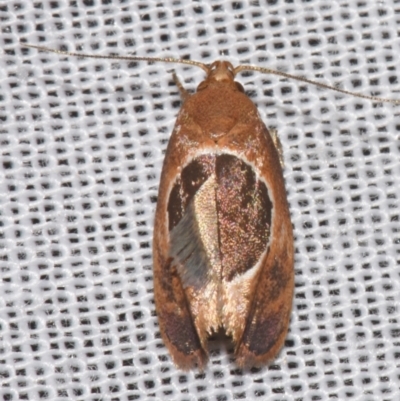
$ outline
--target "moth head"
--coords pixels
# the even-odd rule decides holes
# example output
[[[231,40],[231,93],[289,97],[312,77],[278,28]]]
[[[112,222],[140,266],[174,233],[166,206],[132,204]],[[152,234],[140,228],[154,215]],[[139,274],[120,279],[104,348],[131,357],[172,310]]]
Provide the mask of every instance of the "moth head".
[[[218,60],[207,66],[207,76],[205,80],[198,85],[197,91],[204,89],[211,84],[221,84],[225,85],[230,86],[242,92],[244,92],[242,85],[234,80],[236,73],[235,69],[231,63],[227,61]]]

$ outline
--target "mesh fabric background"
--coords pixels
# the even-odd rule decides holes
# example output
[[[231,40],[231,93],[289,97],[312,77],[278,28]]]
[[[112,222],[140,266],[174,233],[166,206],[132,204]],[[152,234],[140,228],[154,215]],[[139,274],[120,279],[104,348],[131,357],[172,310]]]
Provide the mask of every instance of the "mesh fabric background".
[[[2,400],[268,400],[280,401],[299,400],[400,400],[400,359],[399,265],[400,253],[400,177],[399,106],[379,104],[268,75],[249,73],[237,77],[257,106],[267,126],[278,130],[284,152],[286,185],[296,240],[296,288],[291,324],[285,347],[269,367],[244,371],[235,367],[231,343],[210,341],[210,360],[206,372],[181,372],[175,368],[160,338],[153,300],[151,247],[154,211],[163,156],[181,102],[170,72],[175,69],[186,87],[193,91],[205,75],[200,69],[159,64],[113,62],[66,57],[20,48],[19,41],[104,55],[110,54],[187,57],[208,63],[223,57],[234,64],[249,63],[283,70],[367,94],[399,98],[400,6],[399,1],[221,1],[48,0],[36,1],[0,1],[1,34],[0,79],[0,375]]]

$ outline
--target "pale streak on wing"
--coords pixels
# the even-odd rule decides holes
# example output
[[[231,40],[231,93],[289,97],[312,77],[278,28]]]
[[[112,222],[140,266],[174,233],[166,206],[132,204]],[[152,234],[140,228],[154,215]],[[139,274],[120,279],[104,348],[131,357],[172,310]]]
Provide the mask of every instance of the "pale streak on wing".
[[[204,183],[198,191],[188,206],[182,219],[170,232],[170,256],[175,258],[179,262],[177,268],[182,280],[183,288],[192,287],[199,289],[204,286],[211,280],[220,280],[221,274],[221,259],[219,245],[218,220],[215,190],[216,190],[216,178],[213,173]]]

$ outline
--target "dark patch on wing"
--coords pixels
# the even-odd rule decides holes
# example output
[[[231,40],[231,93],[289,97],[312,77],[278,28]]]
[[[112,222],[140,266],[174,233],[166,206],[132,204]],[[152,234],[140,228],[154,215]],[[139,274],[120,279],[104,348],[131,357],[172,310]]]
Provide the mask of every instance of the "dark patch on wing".
[[[255,323],[249,322],[244,333],[242,342],[247,346],[248,350],[257,356],[266,354],[276,343],[277,340],[285,329],[286,328],[285,324],[282,324],[283,315],[279,312],[275,314],[271,314],[264,319],[255,321]]]
[[[182,171],[171,192],[168,204],[168,212],[171,250],[169,256],[177,258],[182,268],[183,283],[185,287],[191,285],[197,288],[204,285],[209,267],[202,240],[197,231],[196,220],[200,217],[195,215],[190,205],[197,192],[213,173],[216,177],[216,205],[217,215],[219,252],[221,257],[222,273],[223,279],[229,281],[251,269],[259,260],[261,255],[267,248],[270,235],[273,206],[265,183],[259,179],[251,166],[236,156],[227,154],[218,155],[212,154],[206,154],[193,159]]]
[[[164,313],[162,317],[165,324],[165,333],[171,343],[177,350],[185,355],[189,355],[201,349],[201,343],[190,314],[180,315],[176,313]]]
[[[223,271],[223,277],[230,282],[235,276],[243,274],[257,263],[262,253],[266,250],[270,234],[272,213],[272,203],[266,186],[256,175],[251,166],[233,155],[224,154],[218,156],[216,164],[217,188],[217,207]]]
[[[193,197],[204,182],[208,179],[215,169],[215,155],[209,154],[205,154],[193,159],[182,171],[180,176],[176,181],[171,191],[168,203],[169,230],[172,230],[179,222],[182,218],[185,211]]]
[[[198,334],[192,318],[182,286],[181,280],[177,271],[176,266],[171,258],[166,262],[164,272],[161,278],[161,284],[164,297],[164,301],[162,307],[158,310],[160,322],[163,323],[164,332],[170,342],[179,352],[188,355],[202,349]]]
[[[275,300],[280,297],[281,293],[287,289],[288,282],[291,278],[288,274],[287,269],[283,268],[279,261],[275,259],[274,263],[270,269],[269,273],[268,288],[268,299]]]

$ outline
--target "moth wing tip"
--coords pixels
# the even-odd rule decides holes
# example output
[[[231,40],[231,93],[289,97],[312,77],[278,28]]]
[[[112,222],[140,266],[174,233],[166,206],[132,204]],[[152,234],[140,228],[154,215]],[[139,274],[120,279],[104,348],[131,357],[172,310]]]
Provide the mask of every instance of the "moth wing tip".
[[[237,366],[243,369],[258,368],[263,367],[272,363],[275,359],[281,350],[283,346],[282,341],[277,341],[273,347],[267,352],[263,354],[257,354],[251,351],[247,345],[243,344],[239,344],[235,353],[235,362]]]
[[[188,371],[197,369],[201,372],[204,371],[208,361],[208,356],[206,352],[202,349],[198,349],[189,355],[184,355],[176,353],[171,352],[171,354],[174,364],[180,369],[184,371]]]
[[[247,370],[248,369],[262,367],[270,363],[273,358],[268,358],[261,356],[256,356],[253,354],[249,352],[246,353],[242,352],[241,354],[236,356],[235,362],[236,364],[239,368]]]

